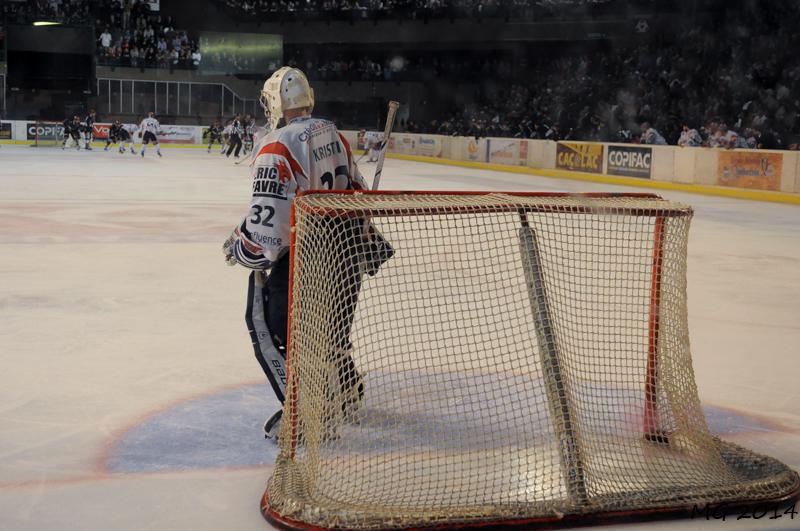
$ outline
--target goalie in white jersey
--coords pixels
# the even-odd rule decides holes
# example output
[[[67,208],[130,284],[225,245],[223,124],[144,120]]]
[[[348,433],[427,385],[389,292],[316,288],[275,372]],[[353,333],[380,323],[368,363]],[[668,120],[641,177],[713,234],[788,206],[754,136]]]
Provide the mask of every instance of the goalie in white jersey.
[[[285,348],[287,340],[290,226],[291,204],[300,191],[367,189],[366,184],[353,160],[350,146],[331,121],[311,117],[315,97],[304,74],[298,69],[283,66],[264,83],[261,98],[272,131],[259,140],[254,150],[251,168],[253,181],[249,212],[223,247],[227,260],[255,270],[249,278],[247,321],[256,355],[279,401],[283,404],[286,383]],[[328,369],[338,376],[338,385],[328,391],[345,416],[359,404],[364,392],[364,383],[350,355],[350,328],[363,273],[374,275],[382,263],[391,257],[392,249],[376,232],[365,230],[365,220],[349,218],[331,221],[319,248],[340,245],[340,262],[331,265],[328,282],[339,306],[336,323],[326,328],[326,341],[331,347]],[[265,436],[272,438],[277,435],[282,413],[278,411],[264,425]],[[278,128],[281,119],[285,124]]]

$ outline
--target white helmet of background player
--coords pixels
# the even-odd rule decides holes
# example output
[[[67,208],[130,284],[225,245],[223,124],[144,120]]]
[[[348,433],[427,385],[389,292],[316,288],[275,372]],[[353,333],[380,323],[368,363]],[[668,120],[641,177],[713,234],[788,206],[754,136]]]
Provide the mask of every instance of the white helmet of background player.
[[[276,70],[264,84],[261,93],[260,101],[271,128],[275,129],[286,110],[302,108],[309,108],[309,113],[314,108],[314,93],[304,73],[298,69],[286,66]]]

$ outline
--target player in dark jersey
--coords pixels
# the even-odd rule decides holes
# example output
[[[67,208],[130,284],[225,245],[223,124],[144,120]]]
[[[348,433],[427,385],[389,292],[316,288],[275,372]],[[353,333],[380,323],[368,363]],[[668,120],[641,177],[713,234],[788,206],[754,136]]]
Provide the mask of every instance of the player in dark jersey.
[[[117,120],[110,126],[106,140],[106,144],[103,151],[108,151],[110,146],[119,142],[119,132],[121,128],[121,123]]]
[[[137,154],[132,144],[132,138],[130,133],[118,119],[110,127],[109,132],[104,151],[108,151],[111,144],[119,143],[119,153],[123,153],[126,151],[125,144],[130,144],[130,150],[132,154]]]
[[[116,122],[119,126],[119,133],[118,140],[120,145],[119,152],[124,153],[126,149],[126,143],[132,155],[136,155],[137,153],[134,147],[134,143],[132,135],[130,131],[122,124],[117,120]]]
[[[83,131],[85,143],[85,149],[91,150],[91,143],[93,139],[93,127],[96,120],[96,111],[92,108],[89,113],[86,117],[83,124]]]
[[[63,138],[62,149],[64,148],[67,142],[70,137],[69,129],[71,128],[72,118],[68,117],[63,120],[62,124],[63,130]]]
[[[64,138],[62,146],[62,150],[65,149],[70,138],[74,141],[76,149],[80,151],[80,146],[81,126],[80,119],[76,114],[71,120],[68,118],[63,121],[64,129]]]
[[[216,142],[218,142],[224,151],[225,146],[223,138],[223,129],[219,121],[215,121],[208,129],[208,134],[209,142],[207,152],[210,153],[213,145]]]

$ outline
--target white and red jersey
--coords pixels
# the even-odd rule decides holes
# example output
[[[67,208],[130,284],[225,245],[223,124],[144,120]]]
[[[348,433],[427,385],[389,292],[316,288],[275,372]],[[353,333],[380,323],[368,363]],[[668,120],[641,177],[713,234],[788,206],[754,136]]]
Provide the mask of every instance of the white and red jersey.
[[[251,165],[252,183],[252,194],[249,212],[236,231],[238,237],[234,247],[234,255],[239,263],[249,268],[260,269],[268,268],[288,251],[289,245],[291,203],[298,192],[310,190],[328,190],[367,189],[366,184],[353,160],[349,144],[331,121],[309,117],[301,117],[293,120],[286,126],[268,133],[255,148]]]
[[[145,117],[142,121],[139,126],[139,130],[143,133],[151,133],[157,136],[160,131],[160,125],[158,121],[154,118],[150,117]]]
[[[364,138],[365,142],[366,149],[378,149],[380,146],[383,139],[383,133],[371,131],[366,133]]]

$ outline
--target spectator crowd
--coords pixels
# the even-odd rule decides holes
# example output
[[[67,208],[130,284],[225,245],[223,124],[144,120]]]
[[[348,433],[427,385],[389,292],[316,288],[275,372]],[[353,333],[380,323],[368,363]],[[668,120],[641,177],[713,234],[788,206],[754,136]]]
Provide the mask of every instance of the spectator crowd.
[[[91,3],[86,0],[30,0],[23,2],[14,2],[8,1],[0,2],[0,17],[8,23],[28,23],[42,20],[57,21],[69,24],[83,24],[91,21]]]
[[[432,96],[422,103],[436,106],[438,117],[421,123],[414,119],[414,104],[410,121],[401,123],[405,130],[450,135],[489,136],[679,144],[685,146],[788,148],[800,144],[800,35],[795,24],[800,18],[800,3],[731,0],[736,8],[721,10],[711,23],[698,22],[667,38],[662,35],[574,48],[559,46],[543,49],[540,43],[527,43],[523,51],[487,53],[444,51],[365,52],[344,44],[334,53],[329,45],[293,45],[285,48],[285,63],[305,69],[311,81],[408,81],[425,83]],[[177,28],[174,19],[150,12],[146,2],[135,0],[34,0],[3,7],[6,20],[46,15],[74,22],[90,18],[96,26],[99,64],[147,67],[196,68],[204,60],[189,32]],[[614,6],[614,0],[598,3],[581,0],[541,0],[533,3],[521,0],[216,0],[231,8],[252,14],[281,10],[307,11],[398,10],[479,9],[483,12],[534,5],[546,9],[562,8],[566,5],[586,8]]]
[[[423,132],[457,135],[492,136],[634,142],[648,141],[647,129],[652,129],[669,144],[677,144],[684,132],[682,144],[737,148],[748,146],[775,149],[797,148],[800,138],[800,59],[797,53],[800,37],[795,26],[800,17],[800,4],[787,3],[753,11],[729,11],[723,20],[717,20],[718,27],[689,27],[669,42],[654,41],[577,54],[564,54],[560,57],[523,63],[508,75],[495,69],[492,76],[496,83],[484,84],[472,104],[451,107],[441,118],[425,124],[410,123],[410,128]]]
[[[189,33],[177,28],[174,19],[150,11],[149,4],[143,0],[30,0],[26,2],[2,2],[2,18],[9,23],[26,23],[38,20],[55,21],[70,24],[93,24],[97,32],[97,56],[99,65],[157,68],[197,68],[203,60],[195,39],[190,38]]]
[[[245,20],[306,20],[311,19],[334,20],[387,19],[397,18],[410,20],[483,17],[527,19],[569,15],[572,10],[579,10],[582,15],[598,16],[611,11],[618,5],[624,4],[625,0],[217,0],[226,10],[236,12]]]
[[[532,43],[524,55],[480,54],[466,52],[338,53],[331,56],[320,48],[285,50],[287,63],[304,69],[313,81],[421,81],[431,86],[456,87],[461,81],[480,88],[462,103],[456,97],[424,102],[441,107],[440,117],[421,124],[413,120],[403,125],[409,130],[439,134],[659,143],[733,148],[754,147],[781,149],[796,147],[800,140],[800,57],[796,54],[800,40],[795,21],[800,20],[800,4],[734,0],[708,22],[699,22],[668,38],[654,36],[573,50],[542,50]],[[514,7],[514,1],[454,0],[381,0],[380,5],[389,10],[402,6],[416,9],[466,7],[475,5]],[[371,0],[302,0],[291,9],[350,9],[372,5]],[[257,15],[260,11],[283,9],[281,0],[219,0]],[[535,2],[539,7],[563,8],[557,0]],[[586,8],[587,2],[564,2]]]
[[[157,68],[199,68],[203,57],[195,39],[191,39],[187,31],[178,29],[172,17],[164,17],[157,13],[151,13],[147,2],[140,0],[103,0],[95,2],[96,28],[102,31],[98,37],[98,63],[103,65]]]

